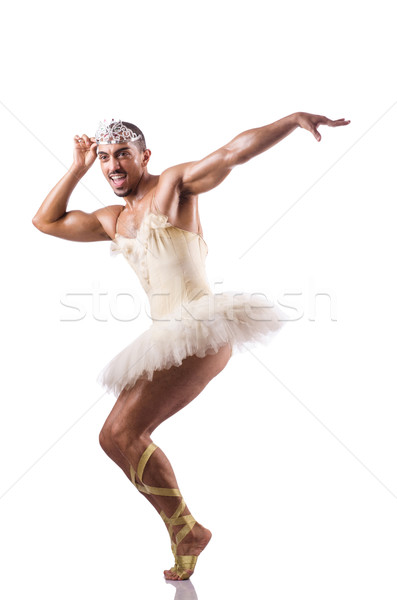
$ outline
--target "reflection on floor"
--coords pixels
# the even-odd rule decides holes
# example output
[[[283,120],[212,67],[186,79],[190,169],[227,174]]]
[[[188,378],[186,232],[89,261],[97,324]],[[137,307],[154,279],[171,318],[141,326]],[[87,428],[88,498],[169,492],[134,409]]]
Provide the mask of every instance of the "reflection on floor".
[[[173,585],[176,589],[174,600],[198,600],[198,598],[194,587],[190,580],[182,581],[165,580],[167,584]]]

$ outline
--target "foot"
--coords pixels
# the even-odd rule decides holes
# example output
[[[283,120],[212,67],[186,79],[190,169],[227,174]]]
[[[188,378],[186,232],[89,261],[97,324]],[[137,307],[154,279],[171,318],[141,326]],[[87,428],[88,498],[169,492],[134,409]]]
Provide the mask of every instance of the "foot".
[[[212,536],[211,531],[196,523],[190,532],[176,548],[176,552],[177,556],[199,556],[209,542]],[[184,580],[189,578],[193,573],[193,569],[185,569],[182,567],[177,568],[173,567],[172,569],[164,571],[165,578],[169,580]],[[183,576],[180,575],[184,572]]]

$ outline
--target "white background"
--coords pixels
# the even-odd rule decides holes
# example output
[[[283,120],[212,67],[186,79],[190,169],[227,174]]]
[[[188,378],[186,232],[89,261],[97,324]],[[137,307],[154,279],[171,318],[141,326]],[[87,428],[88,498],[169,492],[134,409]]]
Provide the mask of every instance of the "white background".
[[[1,475],[1,596],[8,600],[32,596],[43,599],[174,598],[174,585],[164,583],[162,571],[172,565],[168,537],[160,518],[98,445],[98,434],[115,400],[100,389],[95,378],[104,364],[151,323],[144,311],[128,322],[110,315],[113,293],[131,290],[142,304],[145,296],[126,261],[109,257],[109,243],[74,243],[41,234],[30,222],[38,207],[72,162],[72,140],[75,133],[93,135],[100,119],[120,118],[138,124],[152,153],[148,172],[158,174],[170,165],[202,158],[246,129],[265,125],[299,110],[352,121],[342,128],[320,127],[322,142],[300,128],[270,150],[235,169],[221,186],[199,198],[201,219],[209,251],[207,264],[210,281],[222,281],[222,289],[268,292],[277,302],[288,295],[291,320],[271,345],[234,356],[228,366],[192,404],[160,427],[153,439],[169,456],[191,513],[214,533],[212,541],[200,558],[192,582],[179,587],[180,599],[197,597],[201,600],[228,598],[315,599],[396,598],[397,514],[395,339],[396,335],[395,233],[397,92],[395,82],[395,30],[391,2],[266,2],[247,0],[243,2],[68,2],[63,5],[40,1],[7,5],[1,27],[2,292],[1,297],[3,367],[0,429]],[[96,163],[73,194],[68,207],[89,211],[117,201]],[[85,318],[70,320],[71,312],[60,303],[66,294],[79,294]],[[105,292],[101,316],[91,308],[94,290]]]

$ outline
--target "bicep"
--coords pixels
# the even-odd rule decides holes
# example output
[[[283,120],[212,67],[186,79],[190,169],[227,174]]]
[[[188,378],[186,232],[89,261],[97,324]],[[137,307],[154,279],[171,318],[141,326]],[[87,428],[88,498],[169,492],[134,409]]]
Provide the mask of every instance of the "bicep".
[[[95,241],[104,241],[112,239],[107,234],[98,216],[102,213],[103,209],[100,209],[90,214],[80,210],[72,210],[67,212],[60,218],[52,223],[40,224],[38,227],[42,232],[53,236],[72,241],[90,242]]]
[[[231,152],[226,147],[222,147],[209,155],[200,160],[181,164],[171,168],[177,170],[180,181],[181,193],[187,195],[198,195],[210,191],[221,183],[231,171],[235,165]]]

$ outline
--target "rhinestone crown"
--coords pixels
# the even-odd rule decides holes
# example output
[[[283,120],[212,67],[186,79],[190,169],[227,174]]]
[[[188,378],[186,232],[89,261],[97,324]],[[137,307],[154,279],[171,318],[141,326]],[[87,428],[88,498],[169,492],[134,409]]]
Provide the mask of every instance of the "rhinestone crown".
[[[97,144],[116,144],[124,142],[134,142],[138,140],[143,136],[138,135],[123,124],[121,120],[115,121],[114,119],[108,124],[105,119],[102,123],[101,121],[96,132],[95,137]]]

